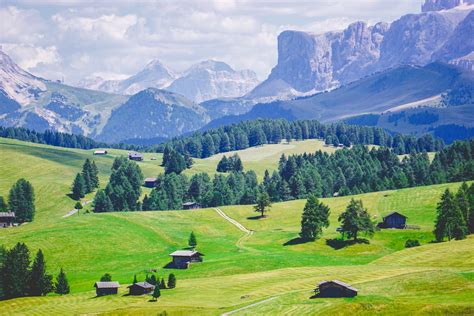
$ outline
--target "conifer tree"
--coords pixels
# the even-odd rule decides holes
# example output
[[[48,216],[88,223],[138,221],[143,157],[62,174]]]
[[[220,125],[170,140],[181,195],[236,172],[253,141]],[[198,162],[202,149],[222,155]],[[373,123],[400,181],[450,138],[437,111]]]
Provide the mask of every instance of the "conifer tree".
[[[63,269],[64,268],[61,268],[56,280],[55,287],[55,293],[58,294],[62,295],[69,294],[70,292],[70,288],[68,282],[67,277]]]
[[[455,239],[459,240],[465,238],[467,233],[467,226],[463,216],[453,194],[447,188],[442,196],[440,201],[437,207],[437,217],[435,223],[435,228],[433,232],[435,235],[437,241],[442,241],[446,236],[448,240]]]
[[[40,248],[37,253],[34,261],[32,266],[29,281],[29,291],[30,295],[37,296],[43,296],[52,291],[53,289],[52,276],[46,273],[46,266],[43,253]]]
[[[105,273],[100,279],[101,282],[108,282],[112,281],[112,277],[111,274],[107,273]]]
[[[469,192],[469,188],[466,182],[463,182],[456,194],[455,198],[457,204],[466,224],[469,222],[470,209]]]
[[[136,273],[134,276],[133,283],[131,284],[135,284],[138,283]]]
[[[29,182],[24,179],[20,179],[11,187],[9,194],[9,198],[8,205],[11,211],[15,213],[17,222],[29,222],[33,220],[35,213],[35,207],[34,203],[35,199],[34,190],[30,182]]]
[[[369,236],[373,235],[375,231],[375,227],[373,223],[370,219],[370,216],[366,209],[363,206],[362,200],[357,200],[351,199],[351,200],[345,211],[339,216],[339,222],[341,222],[341,233],[349,238],[357,239],[359,233],[362,232]]]
[[[152,274],[149,279],[148,283],[149,283],[158,287],[158,282],[156,277],[155,274]]]
[[[469,189],[469,195],[468,193],[470,208],[467,226],[468,224],[468,230],[470,234],[474,234],[474,183],[472,183]]]
[[[153,297],[156,302],[157,300],[161,295],[161,292],[159,286],[155,286],[155,288],[152,294],[152,298]]]
[[[73,199],[78,200],[84,197],[87,191],[86,183],[82,174],[78,173],[76,176],[72,186],[72,195]]]
[[[92,166],[90,160],[88,159],[86,159],[83,165],[81,174],[84,180],[84,189],[85,187],[84,193],[86,194],[92,192],[94,188],[93,185],[91,177]]]
[[[78,201],[77,203],[76,201],[74,208],[78,210],[82,209],[83,207],[80,201]]]
[[[168,278],[167,287],[170,289],[172,289],[176,287],[176,278],[174,274],[172,273],[170,274],[169,274]]]
[[[308,198],[302,214],[301,227],[300,237],[305,240],[314,240],[318,238],[322,233],[322,229],[329,226],[329,218],[330,210],[328,206],[324,204],[319,202],[316,196],[313,195]]]
[[[100,213],[103,212],[112,212],[114,209],[109,197],[105,194],[104,190],[99,190],[96,194],[96,195],[93,202],[94,212]]]
[[[161,289],[166,289],[166,284],[164,278],[162,278],[160,282],[159,287]]]
[[[258,195],[256,204],[254,207],[255,212],[257,212],[261,213],[261,216],[259,217],[263,218],[264,217],[266,212],[268,212],[271,206],[271,202],[268,193],[264,192]]]
[[[3,276],[3,269],[6,258],[7,253],[7,249],[2,245],[0,245],[0,301],[5,296],[3,288],[3,281],[4,283]]]
[[[192,231],[189,237],[188,242],[189,247],[194,248],[197,246],[197,240],[195,235]]]
[[[3,197],[4,196],[0,196],[0,212],[7,212],[8,210],[8,206],[6,202]]]
[[[28,281],[30,277],[30,273],[29,269],[30,263],[30,259],[28,247],[23,243],[17,243],[14,247],[7,251],[5,256],[1,273],[0,273],[3,285],[3,290],[5,298],[10,298],[26,296],[28,292]]]

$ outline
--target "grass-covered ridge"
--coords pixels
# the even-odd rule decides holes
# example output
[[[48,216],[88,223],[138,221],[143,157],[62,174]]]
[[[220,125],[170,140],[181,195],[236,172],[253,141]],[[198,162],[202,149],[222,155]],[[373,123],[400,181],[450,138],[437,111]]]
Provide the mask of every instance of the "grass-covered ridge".
[[[388,314],[473,314],[474,279],[471,274],[474,263],[474,239],[437,244],[431,243],[436,204],[445,188],[458,189],[459,183],[447,184],[358,195],[371,214],[380,218],[395,209],[408,216],[408,223],[420,226],[420,230],[386,230],[376,233],[370,244],[360,244],[336,250],[326,244],[326,240],[339,237],[337,218],[352,197],[323,199],[331,208],[330,227],[324,231],[323,238],[313,243],[284,245],[298,236],[300,217],[305,201],[300,200],[274,204],[266,219],[255,220],[252,206],[228,206],[220,209],[254,233],[248,236],[211,209],[190,211],[140,212],[104,214],[83,214],[62,218],[75,205],[67,196],[72,180],[87,156],[92,158],[92,151],[56,148],[0,138],[0,195],[7,195],[9,187],[21,176],[31,181],[36,190],[37,214],[35,221],[17,228],[0,230],[0,243],[9,247],[19,241],[24,242],[33,250],[40,248],[44,251],[49,271],[56,275],[63,266],[70,280],[72,295],[24,298],[0,302],[1,314],[85,314],[89,313],[140,314],[155,314],[165,310],[170,314],[205,314],[216,315],[270,298],[275,299],[235,314],[295,314],[339,313],[370,314],[377,312]],[[103,273],[108,272],[123,285],[119,294],[126,294],[125,286],[131,283],[135,273],[141,280],[149,268],[157,268],[160,278],[173,271],[178,277],[177,289],[164,291],[158,303],[149,303],[145,297],[118,296],[94,298],[93,284]],[[188,270],[167,270],[162,268],[169,260],[168,254],[186,245],[190,231],[197,233],[198,249],[205,254],[203,263],[194,265]],[[334,278],[353,284],[360,292],[355,299],[309,299],[317,282]],[[106,183],[114,155],[127,153],[112,149],[110,156],[94,157],[100,171],[102,186]],[[153,176],[162,170],[158,161],[147,160],[139,165],[146,176]],[[207,169],[219,160],[196,160],[196,166],[186,172],[193,173],[201,162]],[[419,239],[422,247],[403,249],[406,239]],[[279,152],[262,160],[262,165],[276,157]],[[304,150],[315,151],[306,142]],[[244,164],[251,161],[242,153]]]

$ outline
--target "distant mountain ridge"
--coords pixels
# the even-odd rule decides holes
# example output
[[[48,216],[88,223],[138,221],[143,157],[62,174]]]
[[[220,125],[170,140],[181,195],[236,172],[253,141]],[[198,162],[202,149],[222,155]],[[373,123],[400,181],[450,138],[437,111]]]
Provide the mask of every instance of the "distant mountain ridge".
[[[142,70],[138,73],[124,80],[105,80],[99,77],[91,78],[81,81],[77,85],[84,88],[92,89],[112,93],[130,95],[137,93],[148,88],[165,89],[180,94],[197,103],[218,98],[235,97],[239,97],[251,91],[259,82],[255,72],[248,70],[236,71],[227,64],[223,62],[211,60],[203,61],[192,66],[181,74],[179,74],[168,68],[158,60],[153,60]]]

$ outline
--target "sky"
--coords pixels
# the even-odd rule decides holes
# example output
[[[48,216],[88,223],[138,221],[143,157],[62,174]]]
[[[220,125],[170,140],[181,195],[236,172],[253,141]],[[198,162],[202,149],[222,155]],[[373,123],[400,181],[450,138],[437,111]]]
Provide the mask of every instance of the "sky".
[[[381,21],[390,22],[407,13],[419,13],[422,0],[415,0],[193,0],[126,1],[122,0],[0,0],[0,44],[3,51],[22,67],[34,74],[52,80],[64,79],[66,83],[74,84],[82,79],[98,76],[108,79],[122,79],[137,73],[151,60],[158,59],[173,71],[180,72],[200,61],[212,59],[226,62],[236,70],[250,69],[256,72],[259,79],[264,81],[277,61],[277,38],[279,33],[285,30],[296,30],[318,33],[343,29],[352,22],[363,21],[372,24]]]

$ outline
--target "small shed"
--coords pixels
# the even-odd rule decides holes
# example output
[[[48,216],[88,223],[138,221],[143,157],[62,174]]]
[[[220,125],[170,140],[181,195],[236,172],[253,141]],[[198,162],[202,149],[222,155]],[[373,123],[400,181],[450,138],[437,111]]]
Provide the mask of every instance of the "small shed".
[[[146,178],[144,181],[144,186],[150,188],[154,188],[156,184],[157,178]]]
[[[128,286],[129,291],[129,295],[142,295],[151,293],[155,288],[155,286],[147,282],[138,282]]]
[[[335,280],[330,281],[323,281],[319,283],[317,288],[315,289],[315,293],[317,297],[333,298],[346,297],[354,297],[358,295],[358,290],[348,284],[341,281]]]
[[[180,269],[186,269],[189,267],[190,263],[201,262],[203,261],[202,256],[204,256],[203,254],[195,250],[178,250],[170,254],[171,258],[172,256],[172,263],[173,267]]]
[[[107,150],[97,150],[92,154],[97,155],[107,155],[108,151],[107,153]]]
[[[13,212],[0,212],[0,228],[4,228],[13,226],[13,224],[15,221],[15,213]]]
[[[407,217],[404,215],[395,211],[383,217],[383,222],[379,224],[379,227],[384,228],[390,228],[403,229],[406,227],[406,223]]]
[[[96,295],[99,296],[111,295],[116,294],[118,293],[118,289],[120,286],[119,282],[112,282],[114,281],[106,282],[102,282],[100,281],[95,283],[94,287],[96,288]]]
[[[143,161],[144,157],[145,156],[141,153],[132,152],[128,154],[128,156],[129,160],[138,161]]]
[[[182,204],[183,210],[197,209],[201,208],[200,204],[196,202],[186,202]]]

